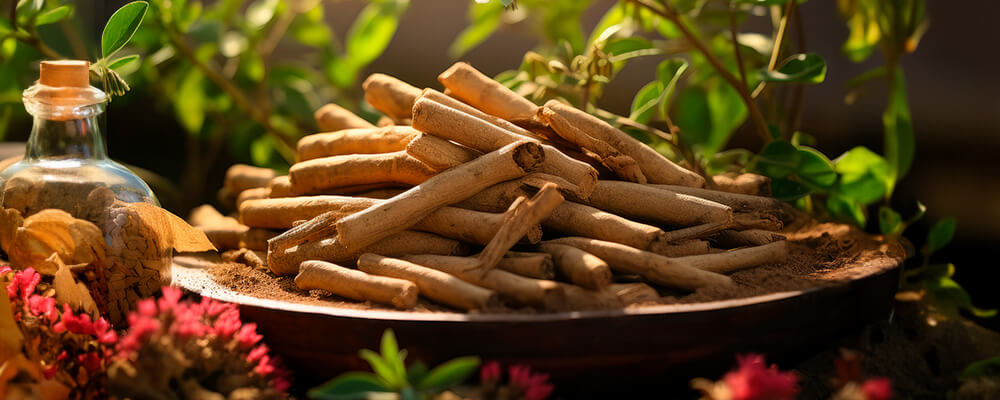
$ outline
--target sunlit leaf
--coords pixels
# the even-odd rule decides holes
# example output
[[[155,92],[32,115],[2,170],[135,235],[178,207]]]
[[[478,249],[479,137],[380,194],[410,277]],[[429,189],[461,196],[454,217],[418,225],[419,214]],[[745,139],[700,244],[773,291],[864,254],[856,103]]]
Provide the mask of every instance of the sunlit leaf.
[[[41,26],[59,22],[72,14],[74,9],[72,5],[63,5],[45,12],[38,16],[35,22],[35,26]]]
[[[370,393],[380,393],[389,391],[379,380],[375,375],[365,372],[347,372],[315,388],[309,390],[308,394],[309,398],[325,400],[363,400],[368,398]]]
[[[666,94],[663,85],[660,81],[653,81],[641,88],[637,93],[632,103],[629,118],[640,123],[648,123],[651,118],[654,114],[657,108],[656,106],[662,101]]]
[[[404,386],[406,382],[400,382],[395,375],[393,368],[378,354],[368,349],[362,349],[359,353],[359,357],[368,362],[370,366],[384,386],[391,389],[398,388]]]
[[[205,113],[206,97],[203,84],[205,76],[195,69],[191,69],[184,76],[178,88],[176,97],[178,100],[173,103],[176,116],[181,124],[189,134],[195,135],[200,132],[205,120]]]
[[[937,279],[930,279],[925,281],[925,285],[935,304],[941,311],[950,314],[958,310],[966,310],[970,312],[974,315],[981,318],[989,318],[994,316],[998,313],[996,309],[981,309],[974,306],[968,293],[955,281],[949,277],[943,276]]]
[[[841,176],[837,191],[843,195],[863,204],[869,204],[883,198],[891,185],[889,174],[888,164],[883,157],[862,146],[858,146],[843,154],[835,160],[835,169]]]
[[[867,223],[867,219],[864,208],[861,204],[852,199],[840,196],[835,193],[828,196],[826,204],[828,210],[835,219],[850,222],[860,227],[865,227]]]
[[[904,226],[901,215],[897,212],[889,207],[885,206],[881,206],[879,209],[879,224],[881,233],[885,235],[897,235],[901,233],[905,226]]]
[[[774,179],[786,177],[795,173],[801,160],[801,155],[797,148],[788,142],[777,140],[769,143],[758,155],[755,161],[755,169],[764,175]]]
[[[108,68],[117,70],[123,68],[132,63],[138,60],[140,56],[138,55],[130,55],[128,56],[124,56],[112,61],[108,64]]]
[[[911,167],[915,153],[915,140],[910,112],[908,104],[904,77],[901,67],[897,67],[896,74],[892,79],[896,81],[890,86],[893,91],[889,94],[890,101],[883,116],[883,123],[885,131],[884,138],[885,142],[884,146],[886,159],[889,165],[889,176],[893,185],[905,175]]]
[[[380,347],[381,354],[383,359],[392,371],[394,380],[404,382],[406,381],[406,372],[404,363],[405,355],[405,349],[402,353],[398,346],[394,333],[391,329],[387,329],[382,336]]]
[[[449,55],[453,58],[457,58],[474,48],[491,36],[501,24],[504,11],[504,5],[496,1],[490,1],[485,3],[479,3],[470,5],[469,14],[470,25],[461,32],[452,43],[449,49]]]
[[[927,241],[925,247],[925,251],[928,255],[941,249],[951,242],[955,232],[956,226],[956,220],[953,218],[946,218],[939,221],[933,225],[928,234]]]
[[[607,38],[611,33],[616,32],[620,29],[620,24],[625,20],[626,16],[624,10],[625,2],[615,2],[602,17],[598,23],[592,31],[587,43],[588,48],[594,45],[603,38]]]
[[[959,376],[959,379],[963,381],[979,377],[993,377],[1000,376],[1000,356],[989,358],[975,362],[966,367]]]
[[[827,189],[833,186],[836,181],[837,176],[832,163],[827,157],[817,150],[806,146],[799,146],[798,150],[800,154],[800,162],[795,174],[805,182],[818,187]]]
[[[474,373],[480,364],[480,359],[477,357],[461,357],[449,361],[431,370],[418,384],[418,388],[424,390],[441,390],[452,386],[462,382]]]
[[[821,56],[813,53],[807,54],[796,54],[783,61],[781,65],[774,71],[764,68],[760,70],[761,80],[768,82],[795,83],[808,84],[818,84],[824,81],[827,67],[825,62]]]
[[[406,9],[408,4],[408,0],[385,0],[368,4],[352,24],[347,38],[346,49],[347,58],[350,63],[358,67],[366,66],[376,59],[385,50],[392,38],[397,28],[399,19]]]
[[[145,1],[136,1],[127,4],[118,9],[109,19],[103,30],[101,41],[102,56],[106,58],[112,55],[126,45],[138,29],[145,15],[149,4]]]
[[[307,46],[318,48],[323,48],[330,45],[333,37],[333,34],[323,17],[323,6],[315,6],[305,13],[296,17],[289,29],[289,34],[297,41]]]

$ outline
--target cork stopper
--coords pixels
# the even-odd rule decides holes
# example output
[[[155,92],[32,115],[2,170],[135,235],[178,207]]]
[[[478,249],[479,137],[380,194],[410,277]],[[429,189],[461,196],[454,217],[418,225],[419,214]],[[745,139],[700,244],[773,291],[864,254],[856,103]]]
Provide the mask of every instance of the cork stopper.
[[[39,82],[43,85],[55,87],[76,87],[85,88],[89,87],[89,62],[82,60],[60,60],[56,61],[42,61],[40,64],[40,75]]]

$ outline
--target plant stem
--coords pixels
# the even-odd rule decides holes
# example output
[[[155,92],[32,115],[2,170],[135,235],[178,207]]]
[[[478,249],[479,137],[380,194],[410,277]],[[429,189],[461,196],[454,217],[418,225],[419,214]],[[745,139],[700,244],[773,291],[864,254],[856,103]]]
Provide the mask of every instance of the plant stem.
[[[651,4],[644,0],[629,0],[672,22],[686,38],[706,59],[716,70],[719,75],[723,79],[738,92],[746,106],[758,134],[765,144],[771,141],[771,137],[768,126],[754,100],[751,96],[746,85],[742,84],[721,62],[708,48],[681,20],[678,14],[673,10],[668,1],[664,1],[665,10]]]
[[[746,74],[743,62],[738,39],[736,19],[732,6],[728,8],[729,25],[734,49],[734,53],[740,77],[742,81],[743,87],[747,87],[748,83]]]
[[[778,30],[775,37],[771,55],[768,64],[768,70],[773,71],[776,66],[787,30],[788,25],[788,21],[794,11],[795,4],[795,0],[791,0],[786,3],[785,12],[780,21]],[[766,82],[762,81],[754,90],[752,94],[752,98],[757,98],[763,91],[766,86]]]
[[[229,95],[237,106],[251,118],[262,126],[276,141],[276,148],[285,160],[290,163],[295,162],[295,155],[291,144],[288,140],[288,136],[296,136],[297,132],[280,132],[274,125],[270,123],[268,114],[251,103],[243,93],[235,85],[205,63],[198,59],[193,50],[188,46],[183,37],[170,26],[164,26],[170,42],[177,50],[181,54],[218,87]]]

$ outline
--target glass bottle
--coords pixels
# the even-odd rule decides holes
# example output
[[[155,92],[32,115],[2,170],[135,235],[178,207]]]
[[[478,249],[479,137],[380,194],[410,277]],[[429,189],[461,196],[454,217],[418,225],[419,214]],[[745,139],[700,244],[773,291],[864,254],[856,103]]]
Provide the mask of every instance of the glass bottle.
[[[97,223],[97,210],[86,200],[96,188],[108,188],[116,199],[126,203],[145,202],[158,205],[157,199],[147,184],[123,166],[108,158],[101,130],[103,114],[108,98],[105,93],[89,84],[89,64],[86,60],[41,61],[39,81],[23,92],[23,102],[27,112],[34,117],[32,130],[23,159],[0,173],[3,190],[0,195],[3,207],[18,209],[25,217],[47,208],[57,208],[68,212],[78,218],[87,219]]]

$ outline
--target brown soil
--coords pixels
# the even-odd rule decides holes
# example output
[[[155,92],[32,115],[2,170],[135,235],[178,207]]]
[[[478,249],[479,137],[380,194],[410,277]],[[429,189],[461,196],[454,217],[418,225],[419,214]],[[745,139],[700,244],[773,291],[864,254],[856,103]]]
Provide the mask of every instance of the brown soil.
[[[778,292],[793,291],[833,285],[877,273],[891,265],[872,261],[892,259],[901,260],[904,252],[897,243],[888,243],[880,237],[866,234],[855,228],[842,224],[808,222],[796,227],[789,227],[784,233],[789,240],[789,257],[785,263],[765,265],[731,274],[737,285],[729,288],[703,288],[691,293],[662,290],[660,301],[631,306],[642,307],[647,305],[693,303],[742,298]],[[294,277],[279,277],[270,273],[252,257],[230,252],[222,258],[229,260],[216,263],[209,267],[210,276],[222,287],[253,297],[304,304],[356,309],[390,310],[378,304],[356,302],[343,299],[322,290],[302,291],[293,282]],[[454,310],[421,299],[413,312],[450,312]],[[536,312],[530,309],[517,310],[498,310],[502,312]],[[618,275],[617,280],[628,281],[633,277]]]

